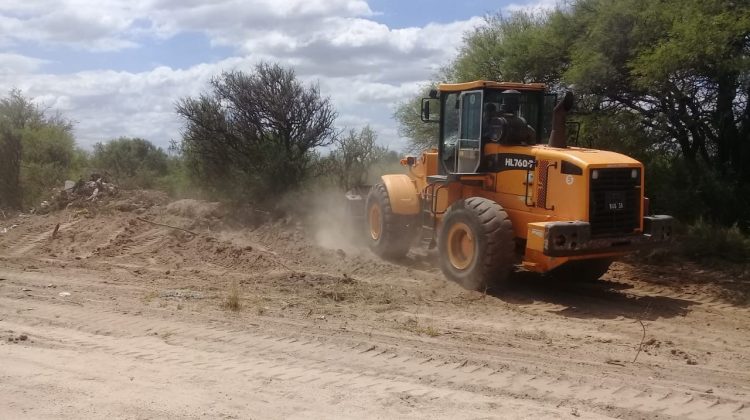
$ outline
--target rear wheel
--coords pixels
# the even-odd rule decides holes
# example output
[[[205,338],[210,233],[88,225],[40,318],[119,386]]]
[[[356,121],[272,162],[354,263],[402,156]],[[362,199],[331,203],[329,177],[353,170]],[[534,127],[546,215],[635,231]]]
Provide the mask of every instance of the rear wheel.
[[[553,269],[550,274],[557,279],[568,282],[592,282],[601,278],[608,270],[612,262],[611,258],[601,258],[599,259],[576,260],[570,261],[557,268]]]
[[[369,192],[365,209],[365,234],[370,248],[379,256],[389,259],[395,259],[403,257],[408,251],[413,241],[417,218],[414,216],[394,214],[392,209],[388,192],[383,184],[375,184]]]
[[[493,284],[505,281],[513,268],[515,260],[515,242],[511,221],[501,206],[493,201],[479,197],[473,197],[453,204],[445,215],[439,237],[439,248],[441,256],[441,268],[446,277],[471,290],[483,290]]]

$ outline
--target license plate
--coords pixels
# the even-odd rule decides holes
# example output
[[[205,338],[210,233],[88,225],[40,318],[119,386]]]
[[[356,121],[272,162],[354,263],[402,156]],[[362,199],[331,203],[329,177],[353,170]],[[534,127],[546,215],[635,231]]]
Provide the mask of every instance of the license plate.
[[[625,194],[622,192],[606,192],[605,197],[606,209],[610,211],[617,211],[624,210],[625,206]]]

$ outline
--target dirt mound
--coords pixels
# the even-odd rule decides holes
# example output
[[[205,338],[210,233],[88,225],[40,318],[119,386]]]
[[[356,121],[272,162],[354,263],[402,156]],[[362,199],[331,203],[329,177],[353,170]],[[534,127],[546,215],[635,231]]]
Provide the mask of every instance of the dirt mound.
[[[225,216],[226,212],[221,203],[215,202],[208,202],[200,200],[190,199],[181,199],[168,204],[166,210],[169,214],[189,218],[199,218],[203,219],[212,218],[219,218]]]
[[[119,194],[118,199],[113,201],[105,207],[123,212],[130,212],[143,213],[147,210],[155,206],[162,206],[169,202],[169,196],[164,192],[148,190],[121,190]]]
[[[42,202],[36,212],[42,214],[71,207],[76,208],[80,208],[87,207],[94,203],[101,202],[107,202],[112,198],[117,196],[119,192],[118,186],[99,174],[95,173],[90,175],[89,180],[85,181],[82,179],[77,182],[70,181],[66,181],[62,188],[53,190],[52,195],[50,199]]]

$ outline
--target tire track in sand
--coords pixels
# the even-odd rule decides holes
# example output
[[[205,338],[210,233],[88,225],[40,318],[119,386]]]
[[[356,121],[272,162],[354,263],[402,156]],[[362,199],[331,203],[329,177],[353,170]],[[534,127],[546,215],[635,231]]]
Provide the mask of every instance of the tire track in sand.
[[[595,377],[572,377],[562,372],[558,374],[538,374],[511,366],[507,369],[499,370],[464,362],[449,361],[451,354],[426,358],[400,354],[397,350],[379,348],[378,343],[365,341],[349,348],[322,342],[315,335],[305,338],[299,338],[269,335],[265,332],[232,329],[217,325],[197,325],[122,314],[110,311],[97,311],[93,317],[91,308],[37,306],[33,311],[14,315],[12,311],[2,323],[27,324],[35,319],[41,326],[36,327],[44,338],[59,345],[91,350],[161,365],[193,366],[215,372],[308,384],[327,389],[351,389],[379,393],[403,393],[417,397],[458,398],[465,404],[500,397],[516,400],[530,399],[544,406],[553,407],[560,404],[583,406],[592,411],[629,416],[642,416],[652,413],[679,418],[742,418],[748,414],[749,401],[730,396],[701,395],[678,389],[675,384],[657,382],[647,387],[632,386],[619,380]],[[4,307],[14,311],[19,302],[1,298]],[[78,331],[72,340],[70,330]]]

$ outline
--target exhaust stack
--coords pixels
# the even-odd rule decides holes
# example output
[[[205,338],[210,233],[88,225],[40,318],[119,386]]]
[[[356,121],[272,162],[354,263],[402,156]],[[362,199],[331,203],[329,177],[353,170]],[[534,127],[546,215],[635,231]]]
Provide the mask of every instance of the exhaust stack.
[[[554,107],[552,122],[552,129],[548,143],[550,147],[563,148],[567,147],[566,119],[566,115],[574,107],[574,96],[571,91],[567,91],[561,101]]]

